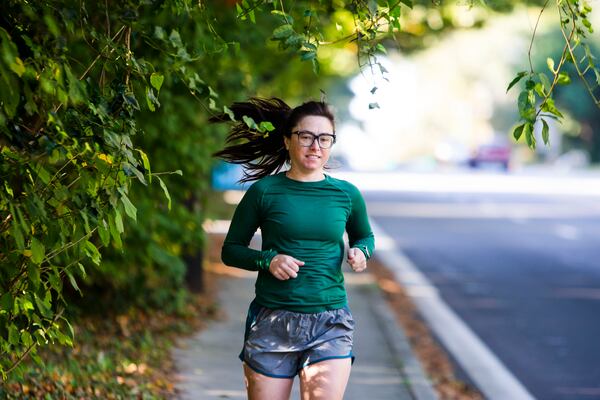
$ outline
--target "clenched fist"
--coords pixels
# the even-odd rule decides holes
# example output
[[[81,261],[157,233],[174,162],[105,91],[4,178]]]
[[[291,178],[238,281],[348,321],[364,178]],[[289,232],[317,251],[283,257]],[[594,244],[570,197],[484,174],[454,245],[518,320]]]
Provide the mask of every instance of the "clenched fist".
[[[365,270],[367,266],[366,258],[364,254],[360,249],[356,248],[350,248],[348,251],[348,255],[347,259],[348,263],[352,269],[356,272],[361,272]]]
[[[304,262],[296,259],[290,256],[282,254],[279,254],[272,258],[269,266],[269,270],[272,275],[276,278],[280,280],[287,280],[291,278],[296,278],[300,267],[304,265]]]

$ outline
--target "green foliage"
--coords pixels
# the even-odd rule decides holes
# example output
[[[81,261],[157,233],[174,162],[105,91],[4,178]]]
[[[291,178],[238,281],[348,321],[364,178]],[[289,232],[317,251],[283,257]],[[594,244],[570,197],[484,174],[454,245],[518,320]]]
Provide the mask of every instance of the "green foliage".
[[[124,229],[123,214],[136,218],[135,207],[128,198],[132,180],[146,184],[144,166],[149,164],[134,147],[132,137],[138,133],[134,115],[139,106],[131,83],[146,80],[146,72],[133,66],[133,58],[128,49],[131,31],[125,24],[112,36],[95,30],[88,9],[82,8],[78,16],[65,4],[28,4],[9,1],[8,8],[12,31],[0,28],[2,55],[0,69],[2,74],[0,144],[0,174],[4,183],[0,194],[1,225],[0,236],[0,296],[3,300],[0,312],[0,373],[10,372],[25,355],[34,354],[36,346],[51,343],[72,344],[73,336],[64,314],[64,281],[79,292],[79,280],[101,263],[101,248],[107,246],[120,247]],[[74,28],[77,18],[91,22],[89,33]],[[84,45],[87,34],[99,44],[100,52]],[[112,54],[117,55],[116,60],[100,65],[97,61]],[[118,13],[129,10],[117,8]]]
[[[530,71],[520,71],[509,85],[507,91],[526,77],[525,85],[518,97],[518,107],[520,116],[523,123],[512,132],[517,141],[523,135],[529,147],[533,149],[537,146],[533,132],[533,127],[540,119],[542,124],[542,135],[545,145],[549,140],[549,128],[544,117],[559,120],[565,117],[555,104],[553,95],[558,85],[569,85],[572,81],[566,66],[572,66],[572,68],[586,88],[596,107],[600,109],[600,102],[596,96],[596,90],[600,84],[600,70],[595,64],[590,45],[584,41],[588,34],[594,31],[587,17],[592,9],[587,0],[557,0],[557,8],[560,21],[560,30],[562,34],[563,48],[557,64],[551,56],[546,59],[546,65],[550,76],[545,72],[535,72],[533,64],[530,56]],[[547,2],[540,12],[540,16],[546,8]],[[531,46],[536,36],[534,31]]]

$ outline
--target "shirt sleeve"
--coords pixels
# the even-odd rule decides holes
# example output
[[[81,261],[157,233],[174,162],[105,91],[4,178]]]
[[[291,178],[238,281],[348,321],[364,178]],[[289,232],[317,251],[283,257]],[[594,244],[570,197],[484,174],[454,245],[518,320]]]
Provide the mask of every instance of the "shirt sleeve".
[[[261,221],[261,207],[262,191],[255,182],[245,194],[235,210],[233,218],[222,248],[221,254],[221,258],[224,264],[230,266],[252,271],[268,270],[271,260],[278,253],[273,250],[259,251],[248,247],[251,240],[254,234],[260,225]]]
[[[350,196],[352,204],[351,212],[346,225],[346,230],[348,234],[350,248],[359,248],[364,254],[367,260],[372,257],[375,247],[375,242],[373,233],[370,224],[365,203],[361,193],[355,186],[350,185]]]

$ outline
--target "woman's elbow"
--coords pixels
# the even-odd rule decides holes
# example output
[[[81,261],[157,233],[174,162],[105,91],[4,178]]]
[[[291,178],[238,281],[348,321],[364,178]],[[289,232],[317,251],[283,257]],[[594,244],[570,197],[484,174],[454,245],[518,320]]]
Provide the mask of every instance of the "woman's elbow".
[[[222,246],[221,253],[221,260],[225,265],[230,266],[231,266],[231,250],[229,245],[225,244]]]

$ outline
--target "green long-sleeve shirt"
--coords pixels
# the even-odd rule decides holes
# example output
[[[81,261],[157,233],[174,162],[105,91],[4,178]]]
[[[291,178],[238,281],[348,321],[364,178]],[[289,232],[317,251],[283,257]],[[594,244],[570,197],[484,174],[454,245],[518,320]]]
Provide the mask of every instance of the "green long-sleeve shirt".
[[[290,179],[282,172],[260,179],[251,185],[236,209],[222,249],[222,260],[227,265],[259,272],[255,287],[257,303],[269,308],[309,313],[342,308],[347,302],[341,265],[344,257],[343,233],[347,231],[350,247],[360,248],[368,259],[374,251],[374,237],[369,223],[364,200],[356,187],[348,182],[325,175],[325,179],[317,182],[303,182]],[[305,263],[299,270],[297,277],[282,281],[274,277],[268,270],[271,259],[278,254],[289,255]],[[251,239],[259,226],[262,234],[262,251],[247,248]]]

